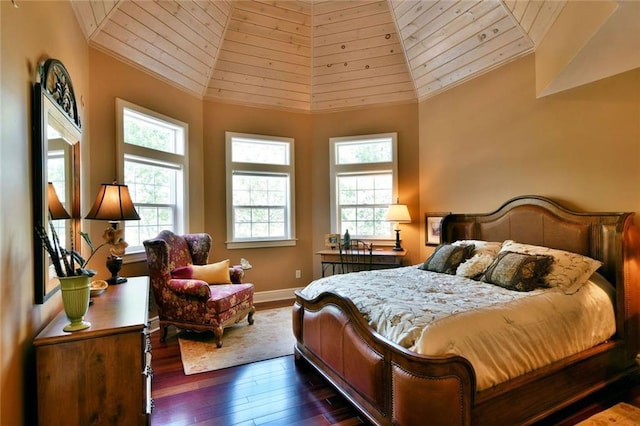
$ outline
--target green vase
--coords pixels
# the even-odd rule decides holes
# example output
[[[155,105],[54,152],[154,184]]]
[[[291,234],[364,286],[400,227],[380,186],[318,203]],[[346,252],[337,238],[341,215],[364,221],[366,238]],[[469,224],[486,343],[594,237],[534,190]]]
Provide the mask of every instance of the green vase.
[[[90,296],[90,285],[91,277],[82,274],[81,276],[59,277],[61,288],[62,297],[65,313],[70,322],[62,330],[69,332],[81,330],[91,327],[91,323],[83,320],[88,308]]]

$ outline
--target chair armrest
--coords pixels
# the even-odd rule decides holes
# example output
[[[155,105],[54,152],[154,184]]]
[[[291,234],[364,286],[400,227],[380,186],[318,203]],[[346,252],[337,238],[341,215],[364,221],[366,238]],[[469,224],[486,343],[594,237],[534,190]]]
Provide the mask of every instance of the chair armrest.
[[[211,295],[211,291],[208,283],[204,281],[195,279],[171,279],[168,283],[167,287],[177,294],[196,296],[205,299],[209,299]]]
[[[241,284],[243,283],[244,271],[241,267],[240,265],[234,265],[229,268],[230,278],[232,283],[235,284]]]

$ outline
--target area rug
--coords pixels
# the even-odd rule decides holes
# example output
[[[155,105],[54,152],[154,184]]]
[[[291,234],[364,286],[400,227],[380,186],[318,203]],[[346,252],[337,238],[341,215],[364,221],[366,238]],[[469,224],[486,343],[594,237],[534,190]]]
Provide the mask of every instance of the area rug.
[[[576,426],[598,426],[621,425],[627,426],[640,425],[640,408],[634,406],[626,403],[618,403],[618,404],[606,410],[596,414],[585,420],[577,424]]]
[[[292,354],[295,340],[292,330],[292,307],[279,308],[255,311],[253,325],[249,325],[245,318],[235,325],[225,328],[222,340],[224,345],[220,348],[216,347],[213,333],[199,333],[182,331],[178,336],[182,362],[185,375],[190,375],[264,360]]]

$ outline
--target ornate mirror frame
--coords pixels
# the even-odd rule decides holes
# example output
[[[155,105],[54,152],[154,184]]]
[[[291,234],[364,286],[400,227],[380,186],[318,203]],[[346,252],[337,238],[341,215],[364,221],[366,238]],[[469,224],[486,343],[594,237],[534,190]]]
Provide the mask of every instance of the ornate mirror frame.
[[[77,109],[77,104],[70,76],[62,63],[56,59],[48,59],[39,66],[38,78],[33,91],[33,151],[32,155],[33,209],[34,226],[43,225],[45,229],[49,230],[49,219],[47,186],[53,179],[58,197],[71,217],[56,221],[56,228],[61,230],[61,246],[70,250],[80,246],[80,152],[81,124]],[[59,289],[59,284],[47,253],[39,237],[34,231],[34,261],[35,303],[42,304]]]

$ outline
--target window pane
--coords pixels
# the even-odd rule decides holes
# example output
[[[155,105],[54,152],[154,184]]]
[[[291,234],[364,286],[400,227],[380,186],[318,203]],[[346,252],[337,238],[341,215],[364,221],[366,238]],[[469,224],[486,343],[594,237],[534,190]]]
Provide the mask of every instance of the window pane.
[[[364,140],[352,142],[342,142],[336,143],[336,164],[361,164],[374,163],[389,162],[393,161],[392,150],[392,143],[391,139],[386,138],[382,139]]]
[[[281,238],[286,238],[286,214],[288,195],[288,175],[240,174],[234,174],[233,179],[233,208],[234,238],[240,239]]]
[[[388,205],[392,203],[392,174],[367,174],[338,176],[337,186],[339,205],[338,205],[340,221],[340,233],[344,233],[348,229],[350,234],[362,237],[370,237],[391,234],[391,223],[384,221]]]
[[[125,108],[123,118],[123,124],[124,142],[130,144],[166,152],[177,154],[184,154],[184,140],[182,128],[169,125],[169,123],[154,119],[154,118]]]
[[[175,189],[177,177],[177,170],[165,167],[146,164],[125,159],[125,181],[129,187],[132,199],[135,203],[158,204],[172,204],[175,199]]]
[[[232,162],[238,162],[259,164],[290,165],[289,144],[284,142],[270,141],[261,141],[244,138],[240,138],[234,137],[232,141]]]

